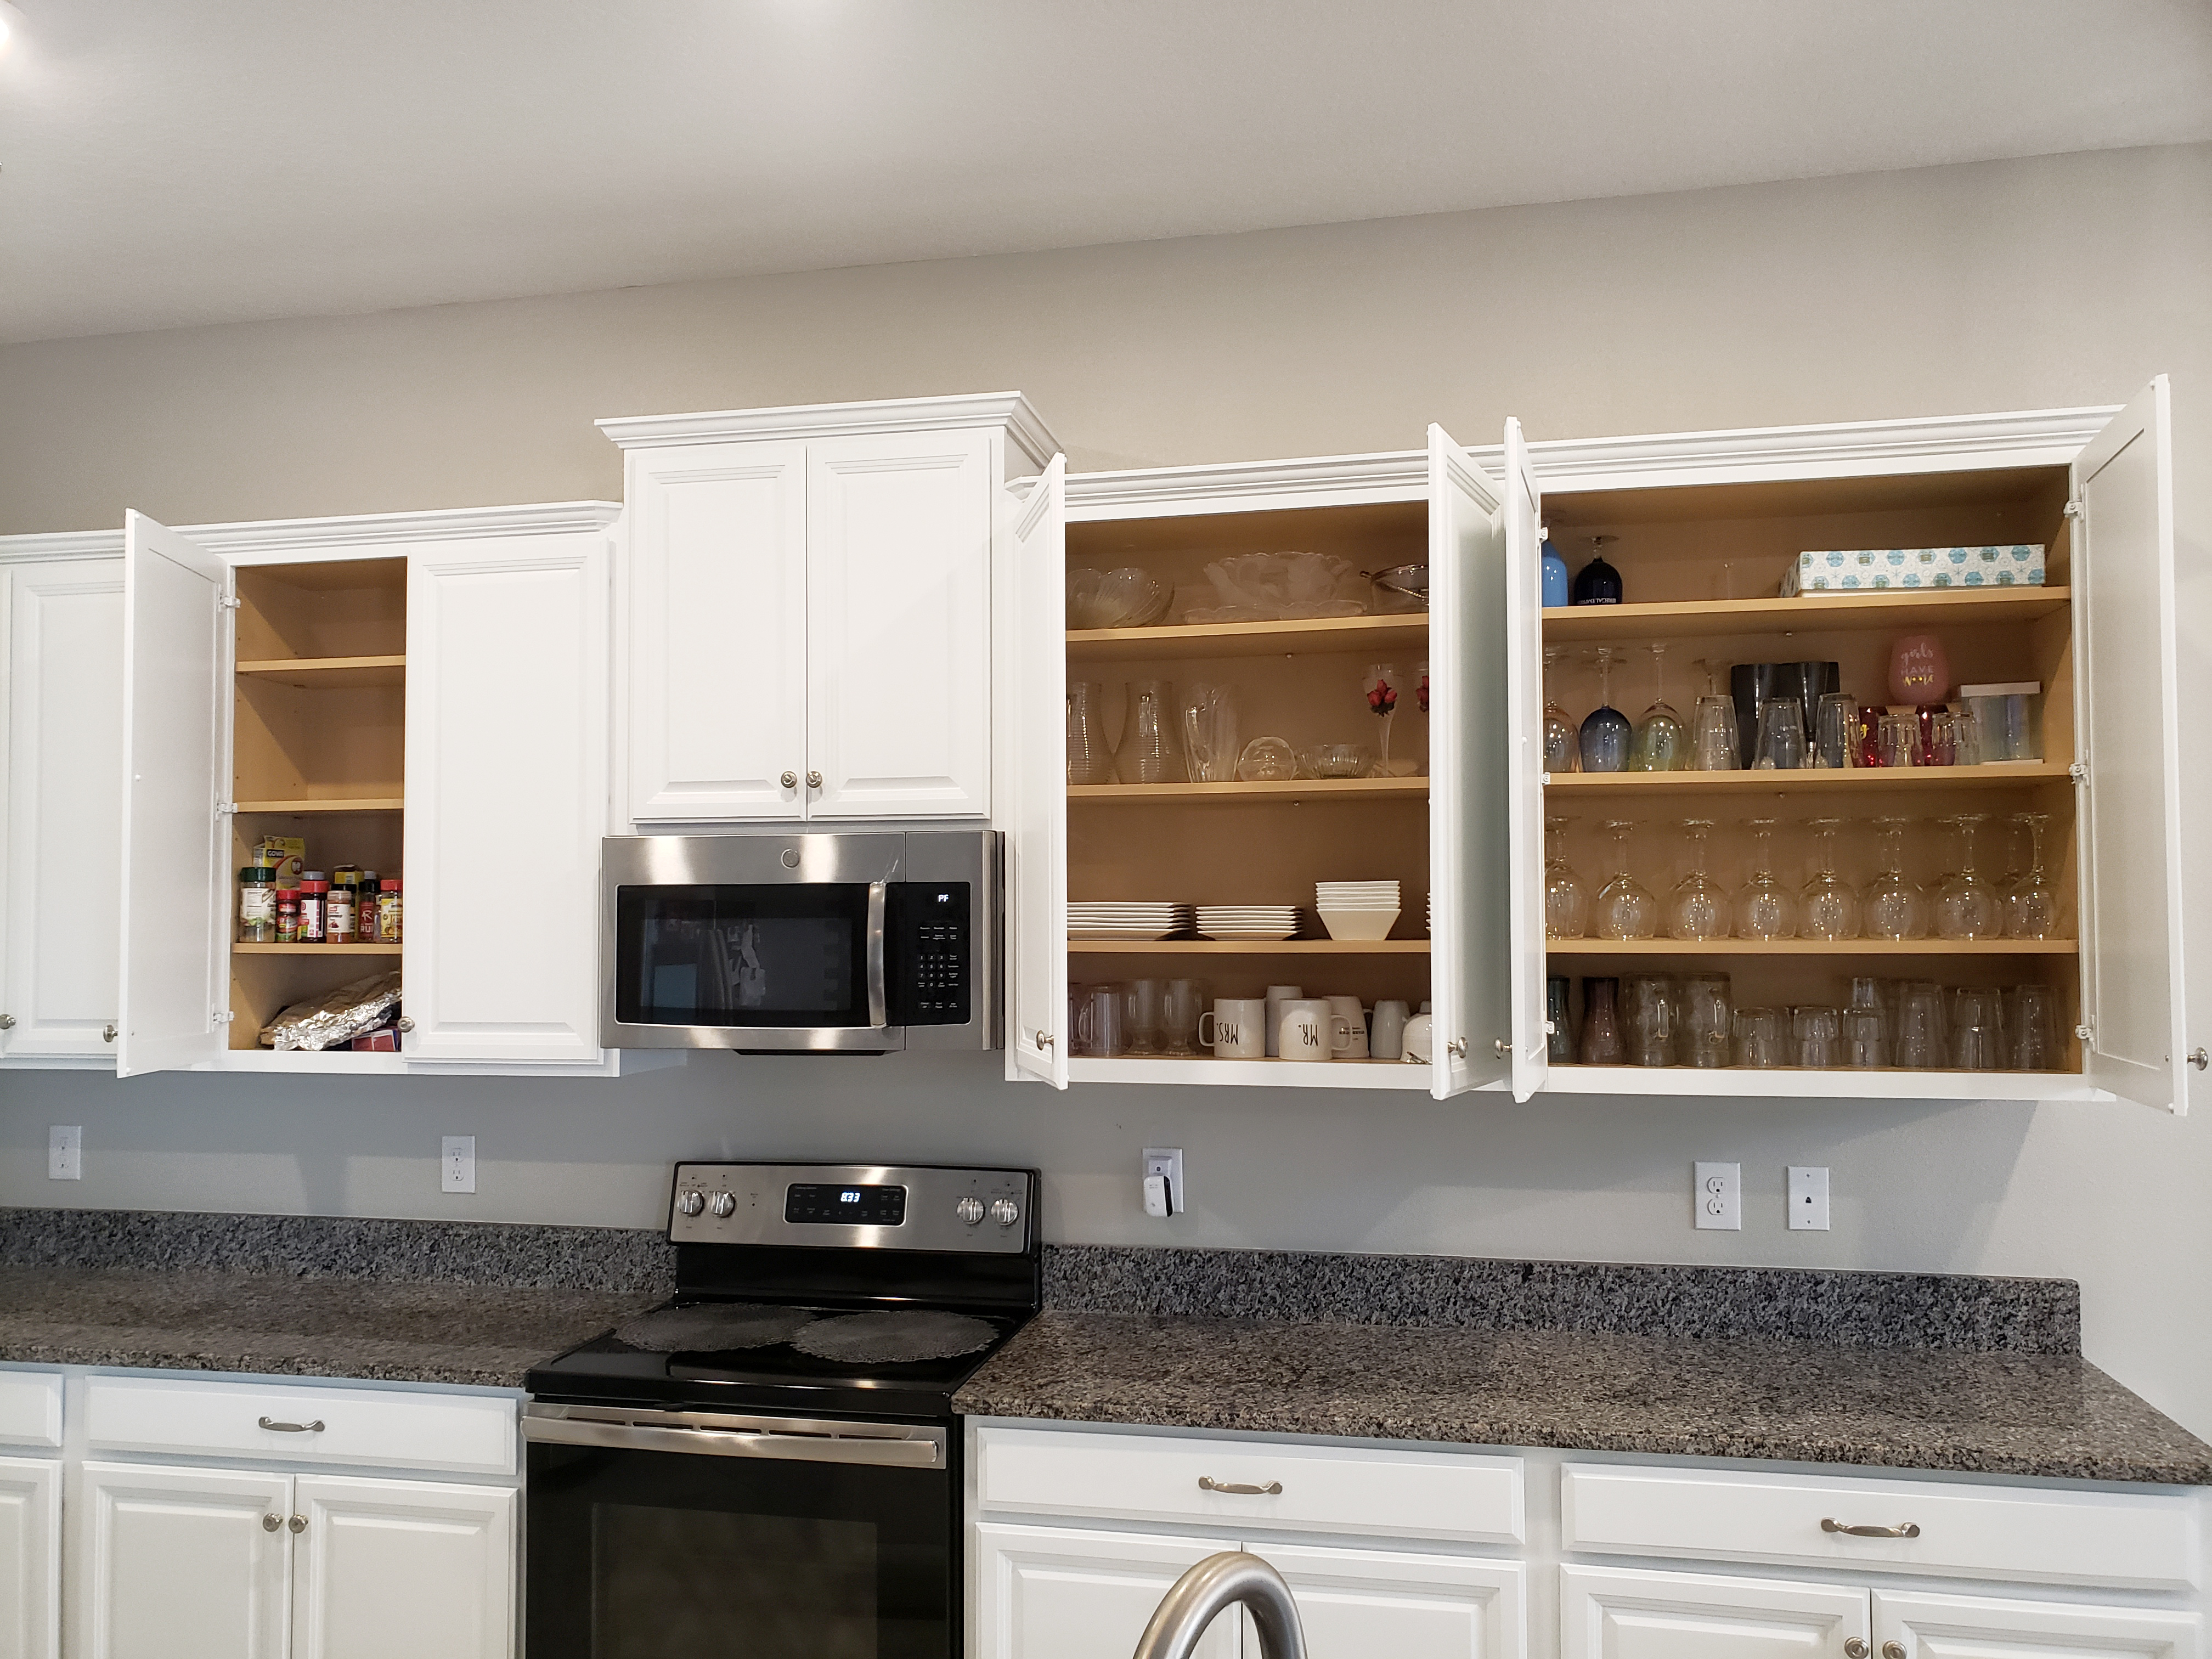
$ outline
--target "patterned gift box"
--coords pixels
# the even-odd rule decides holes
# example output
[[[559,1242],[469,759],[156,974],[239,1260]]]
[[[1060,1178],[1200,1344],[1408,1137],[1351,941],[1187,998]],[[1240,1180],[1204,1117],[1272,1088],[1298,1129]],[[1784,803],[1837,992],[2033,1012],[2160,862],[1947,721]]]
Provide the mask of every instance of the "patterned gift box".
[[[2000,546],[1802,551],[1784,573],[1780,592],[1785,597],[1816,592],[2045,585],[2045,546],[2017,544]]]

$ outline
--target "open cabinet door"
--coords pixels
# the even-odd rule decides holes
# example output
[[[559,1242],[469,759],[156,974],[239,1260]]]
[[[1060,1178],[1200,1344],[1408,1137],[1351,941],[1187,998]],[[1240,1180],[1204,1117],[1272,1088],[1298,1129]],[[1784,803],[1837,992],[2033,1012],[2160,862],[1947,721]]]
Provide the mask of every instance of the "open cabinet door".
[[[2124,1098],[2180,1113],[2186,1110],[2190,1049],[2184,994],[2176,580],[2168,383],[2163,375],[2144,388],[2074,462],[2071,581],[2077,613],[2074,676],[2078,758],[2087,769],[2079,793],[2081,854],[2079,861],[2085,1073],[2088,1081]]]
[[[1509,416],[1504,427],[1506,689],[1507,769],[1504,793],[1510,823],[1507,868],[1510,883],[1510,978],[1512,1091],[1516,1101],[1526,1101],[1547,1080],[1549,1048],[1547,1020],[1547,952],[1543,890],[1544,809],[1541,755],[1541,711],[1544,707],[1540,575],[1542,503],[1520,422]]]
[[[1010,969],[1008,1076],[1036,1078],[1064,1089],[1068,1082],[1066,743],[1065,456],[1055,456],[1017,511],[1011,539],[1014,586],[1014,676],[1007,717],[1014,732],[1011,757],[1012,810],[1008,860]]]
[[[124,745],[118,1076],[210,1063],[226,1050],[228,998],[217,943],[228,933],[228,826],[216,810],[229,773],[222,691],[230,677],[233,630],[226,607],[231,574],[224,562],[148,517],[126,514],[125,556]]]
[[[1429,427],[1430,769],[1434,1096],[1439,1098],[1509,1082],[1509,823],[1506,798],[1510,757],[1505,711],[1508,686],[1507,544],[1503,500],[1497,485],[1439,426]]]

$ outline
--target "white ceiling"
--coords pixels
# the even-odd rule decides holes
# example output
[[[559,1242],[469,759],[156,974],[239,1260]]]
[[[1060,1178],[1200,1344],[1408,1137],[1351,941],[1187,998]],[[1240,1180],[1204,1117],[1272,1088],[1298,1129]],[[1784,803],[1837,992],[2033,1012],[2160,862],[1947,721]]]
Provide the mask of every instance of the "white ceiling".
[[[2212,138],[2212,4],[2204,0],[21,0],[29,27],[0,59],[0,340],[46,337],[1246,229]]]

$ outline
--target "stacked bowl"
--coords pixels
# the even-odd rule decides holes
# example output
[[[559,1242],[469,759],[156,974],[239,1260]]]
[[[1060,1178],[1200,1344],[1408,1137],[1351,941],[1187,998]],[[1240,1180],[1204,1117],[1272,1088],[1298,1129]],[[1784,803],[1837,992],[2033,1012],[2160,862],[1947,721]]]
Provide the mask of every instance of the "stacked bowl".
[[[1380,940],[1387,938],[1401,910],[1400,883],[1395,880],[1348,882],[1316,882],[1316,896],[1319,916],[1331,938],[1341,940]]]

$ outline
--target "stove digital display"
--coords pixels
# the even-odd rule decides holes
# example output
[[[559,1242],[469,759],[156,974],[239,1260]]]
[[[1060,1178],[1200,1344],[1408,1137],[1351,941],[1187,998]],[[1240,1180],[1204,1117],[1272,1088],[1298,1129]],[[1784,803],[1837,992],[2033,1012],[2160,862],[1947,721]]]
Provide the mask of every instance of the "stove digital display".
[[[815,1223],[866,1226],[898,1226],[903,1224],[908,1189],[899,1184],[848,1187],[816,1183],[793,1183],[787,1188],[784,1218],[787,1223]]]

